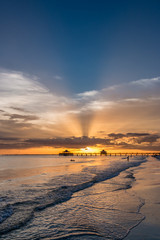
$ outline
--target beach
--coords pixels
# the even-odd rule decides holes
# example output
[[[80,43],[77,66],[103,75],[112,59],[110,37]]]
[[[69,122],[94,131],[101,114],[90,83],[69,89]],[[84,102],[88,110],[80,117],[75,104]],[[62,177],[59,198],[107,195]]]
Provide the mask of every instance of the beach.
[[[159,208],[160,204],[159,199],[159,170],[160,162],[157,158],[149,157],[135,156],[131,157],[129,163],[125,157],[116,156],[90,157],[74,157],[74,162],[70,161],[70,157],[48,156],[0,156],[1,171],[0,178],[0,233],[1,239],[29,240],[30,239],[90,239],[125,239],[129,240],[138,239],[159,239],[160,234],[159,227]]]
[[[144,199],[145,203],[143,207],[141,208],[141,212],[144,216],[145,218],[141,223],[140,225],[133,229],[132,230],[126,239],[127,240],[132,240],[136,239],[139,240],[143,239],[150,240],[156,240],[160,239],[160,203],[159,199],[160,195],[160,162],[158,159],[150,157],[147,162],[143,164],[140,169],[135,169],[134,171],[134,175],[136,179],[136,182],[134,183],[132,188],[135,193],[139,196]]]

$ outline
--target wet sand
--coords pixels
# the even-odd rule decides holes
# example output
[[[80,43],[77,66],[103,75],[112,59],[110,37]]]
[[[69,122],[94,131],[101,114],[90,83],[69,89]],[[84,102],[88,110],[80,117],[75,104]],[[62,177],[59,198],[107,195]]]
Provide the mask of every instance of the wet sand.
[[[18,157],[8,157],[1,160],[1,172],[4,176],[0,179],[1,205],[1,216],[0,233],[3,239],[10,240],[48,239],[76,239],[80,240],[107,239],[123,239],[131,228],[142,221],[143,217],[139,212],[143,202],[132,192],[127,193],[134,181],[133,168],[139,168],[145,163],[145,159],[140,157],[130,158],[129,162],[119,157],[94,157],[88,158],[76,157],[73,164],[69,158],[37,156],[33,157],[27,156],[20,156]]]
[[[131,230],[127,237],[126,236],[125,240],[159,240],[160,238],[160,161],[155,158],[149,157],[147,162],[142,165],[138,168],[134,168],[134,175],[136,179],[135,183],[133,184],[133,188],[132,188],[136,194],[137,195],[143,199],[144,199],[145,203],[143,207],[142,207],[140,211],[145,217],[145,218],[138,226]]]
[[[160,216],[159,212],[160,204],[159,196],[160,176],[160,161],[150,157],[146,163],[143,159],[130,158],[129,162],[118,157],[112,158],[97,158],[93,159],[87,158],[77,158],[73,164],[68,158],[38,157],[21,157],[7,158],[6,161],[1,161],[1,172],[4,176],[1,180],[1,198],[2,214],[5,220],[1,225],[1,231],[4,239],[8,240],[13,239],[40,239],[60,239],[67,237],[66,239],[87,239],[123,239],[128,234],[125,239],[132,240],[155,240],[160,239]],[[137,166],[140,162],[142,164]]]

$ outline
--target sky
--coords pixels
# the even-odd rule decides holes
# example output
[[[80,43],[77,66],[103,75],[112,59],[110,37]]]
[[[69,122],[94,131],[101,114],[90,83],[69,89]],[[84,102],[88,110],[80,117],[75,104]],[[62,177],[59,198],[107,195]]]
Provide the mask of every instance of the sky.
[[[153,0],[149,1],[140,1],[78,0],[74,1],[68,0],[0,0],[0,153],[57,153],[62,150],[68,148],[74,151],[98,151],[103,148],[110,151],[160,151],[160,114],[159,110],[160,102],[160,49],[159,45],[160,39],[160,1]]]

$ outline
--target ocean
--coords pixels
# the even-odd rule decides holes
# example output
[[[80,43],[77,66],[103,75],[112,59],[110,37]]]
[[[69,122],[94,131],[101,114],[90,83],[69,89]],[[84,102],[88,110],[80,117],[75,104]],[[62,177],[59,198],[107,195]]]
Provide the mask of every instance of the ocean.
[[[140,156],[132,156],[128,162],[125,156],[75,156],[69,157],[46,155],[24,156],[20,155],[18,156],[0,156],[0,238],[6,240],[27,240],[32,239],[36,240],[41,239],[51,240],[56,239],[81,239],[86,240],[97,239],[110,239],[114,240],[123,239],[127,236],[131,229],[139,225],[146,217],[141,213],[141,209],[146,201],[132,190],[132,186],[136,181],[134,174],[134,170],[142,167],[147,160],[147,158]],[[70,161],[72,159],[76,161]]]

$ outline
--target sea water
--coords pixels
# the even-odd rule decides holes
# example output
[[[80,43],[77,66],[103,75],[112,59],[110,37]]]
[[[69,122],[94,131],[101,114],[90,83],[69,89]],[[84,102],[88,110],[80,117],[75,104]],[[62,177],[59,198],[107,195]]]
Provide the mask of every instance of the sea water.
[[[135,180],[133,172],[133,168],[138,167],[146,161],[146,157],[135,156],[131,157],[129,161],[124,157],[116,156],[95,156],[72,157],[72,162],[70,157],[41,155],[37,156],[0,156],[0,238],[7,240],[14,239],[18,240],[41,239],[122,239],[127,235],[130,230],[141,222],[144,218],[139,209],[144,205],[144,200],[128,189],[132,189],[132,185]]]

